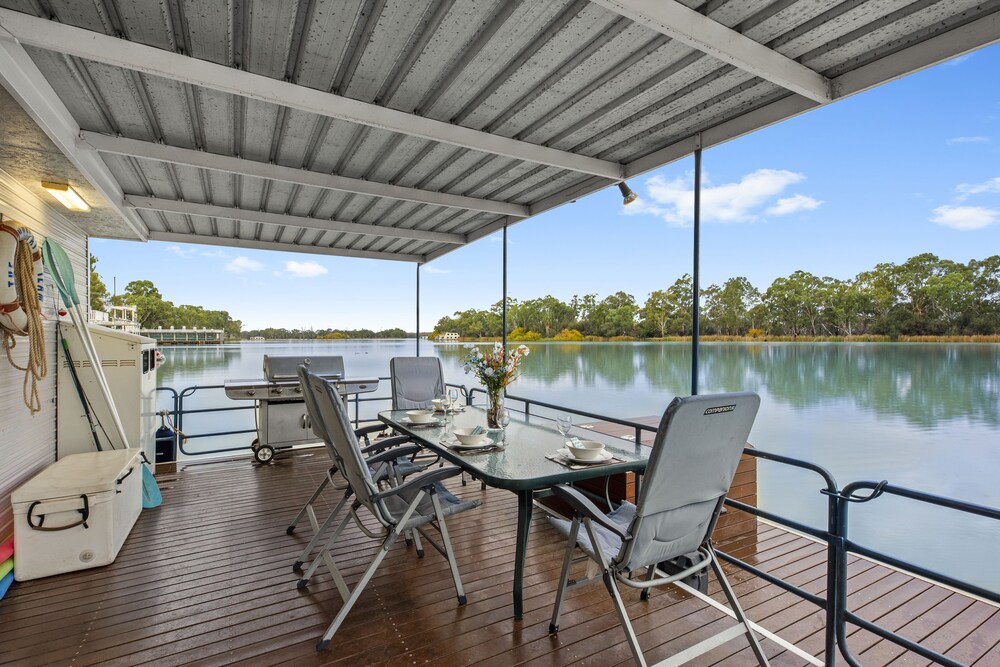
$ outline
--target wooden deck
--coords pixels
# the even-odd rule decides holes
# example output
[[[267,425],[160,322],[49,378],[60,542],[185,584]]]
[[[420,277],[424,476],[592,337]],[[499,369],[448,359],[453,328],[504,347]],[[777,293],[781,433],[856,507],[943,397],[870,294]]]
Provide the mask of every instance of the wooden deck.
[[[287,523],[321,478],[328,463],[323,451],[301,450],[260,468],[245,460],[192,465],[160,478],[164,506],[143,513],[114,565],[15,585],[0,604],[0,664],[53,665],[402,665],[606,665],[629,664],[629,654],[608,597],[599,585],[570,592],[557,637],[546,632],[564,545],[545,520],[535,520],[530,537],[525,585],[525,619],[514,622],[510,609],[516,502],[513,493],[452,485],[458,495],[482,499],[482,506],[448,522],[470,603],[458,607],[445,560],[430,549],[424,560],[398,542],[325,654],[313,648],[340,602],[327,573],[318,574],[308,591],[297,591],[290,566],[311,532],[306,524],[292,537],[284,534]],[[971,665],[1000,665],[1000,614],[996,608],[860,559],[851,566],[852,609]],[[658,592],[645,604],[633,590],[624,592],[640,640],[651,663],[692,644],[724,623],[720,613],[673,591]],[[720,547],[815,593],[825,586],[824,546],[760,523],[750,533],[725,540]],[[752,619],[813,655],[822,653],[824,617],[814,606],[736,570],[731,578]],[[851,635],[851,646],[866,665],[927,664],[859,630]],[[351,585],[369,561],[375,544],[354,530],[340,543],[335,556]],[[753,662],[742,640],[735,640],[691,663],[697,665],[745,665]],[[802,665],[808,662],[767,641],[763,643],[774,665]]]

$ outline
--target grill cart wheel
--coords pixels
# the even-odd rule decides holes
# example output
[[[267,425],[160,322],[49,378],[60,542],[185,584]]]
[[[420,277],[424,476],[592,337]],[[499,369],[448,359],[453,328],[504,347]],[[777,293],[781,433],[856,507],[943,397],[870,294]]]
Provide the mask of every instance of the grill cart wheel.
[[[268,463],[273,459],[275,452],[274,448],[269,445],[263,445],[261,446],[257,446],[254,450],[254,456],[257,462],[262,463]]]

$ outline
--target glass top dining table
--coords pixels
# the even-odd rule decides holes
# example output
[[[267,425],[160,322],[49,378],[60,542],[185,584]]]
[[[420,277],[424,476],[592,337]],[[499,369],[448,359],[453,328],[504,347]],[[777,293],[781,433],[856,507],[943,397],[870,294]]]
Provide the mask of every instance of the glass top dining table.
[[[486,426],[486,411],[476,406],[466,406],[451,416],[451,423],[438,411],[432,424],[415,424],[408,419],[405,410],[390,410],[379,413],[379,419],[399,432],[409,435],[413,440],[491,486],[512,491],[518,495],[518,508],[513,589],[514,617],[520,619],[523,613],[522,581],[534,496],[554,485],[613,475],[626,472],[643,472],[648,458],[649,448],[593,431],[575,428],[571,435],[602,442],[615,461],[609,464],[570,467],[547,458],[563,446],[565,438],[557,432],[551,420],[533,416],[527,419],[519,413],[511,412],[512,417],[502,447],[481,451],[452,449],[455,439],[450,429]],[[499,432],[490,429],[489,436],[499,440]]]

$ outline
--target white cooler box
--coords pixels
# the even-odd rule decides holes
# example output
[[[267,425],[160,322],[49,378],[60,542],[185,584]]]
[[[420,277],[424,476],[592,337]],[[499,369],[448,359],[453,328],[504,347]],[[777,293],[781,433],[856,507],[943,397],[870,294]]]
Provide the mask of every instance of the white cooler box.
[[[15,579],[21,581],[105,565],[113,562],[142,509],[142,463],[140,449],[127,449],[69,455],[59,460],[14,491],[11,496],[15,528]]]

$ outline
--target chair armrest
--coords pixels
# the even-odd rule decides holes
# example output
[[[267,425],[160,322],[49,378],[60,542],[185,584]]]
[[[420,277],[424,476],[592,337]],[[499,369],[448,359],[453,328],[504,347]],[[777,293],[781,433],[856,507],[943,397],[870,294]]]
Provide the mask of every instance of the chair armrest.
[[[608,519],[606,515],[583,494],[578,490],[567,485],[559,485],[551,488],[554,495],[570,505],[576,514],[582,518],[588,518],[626,540],[630,537],[622,526]]]
[[[354,430],[355,435],[360,438],[374,433],[383,431],[387,428],[385,424],[378,424],[374,425],[371,425],[359,428]]]
[[[417,453],[422,449],[417,445],[406,445],[387,450],[365,459],[367,464],[371,465],[387,461],[394,461],[400,457]]]
[[[402,494],[431,486],[436,482],[456,476],[462,472],[461,468],[454,466],[435,468],[434,469],[412,476],[404,483],[373,495],[374,499],[382,499],[390,496]]]
[[[367,454],[376,453],[392,447],[394,447],[411,442],[410,437],[405,435],[401,436],[396,436],[377,441],[374,444],[361,448],[362,454]]]

